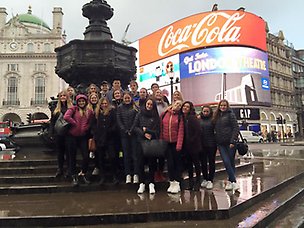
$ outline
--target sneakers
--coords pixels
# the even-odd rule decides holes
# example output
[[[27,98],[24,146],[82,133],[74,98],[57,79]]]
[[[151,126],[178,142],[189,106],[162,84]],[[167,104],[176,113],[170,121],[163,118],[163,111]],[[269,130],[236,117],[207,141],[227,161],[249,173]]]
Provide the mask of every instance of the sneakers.
[[[201,184],[201,187],[206,188],[208,181],[207,180],[203,180]]]
[[[79,184],[78,177],[75,175],[73,175],[72,178],[72,183],[73,187],[77,187]]]
[[[131,182],[131,175],[127,175],[126,178],[126,184],[130,184]]]
[[[59,178],[59,177],[63,176],[63,172],[62,169],[58,169],[55,175],[55,178]]]
[[[133,183],[135,184],[139,183],[139,177],[136,173],[133,177]]]
[[[93,176],[95,176],[99,175],[100,172],[98,168],[96,167],[95,167],[92,173]]]
[[[152,183],[150,183],[149,186],[149,193],[151,194],[155,194],[155,185]]]
[[[145,189],[145,184],[143,183],[142,182],[139,186],[139,188],[137,192],[139,194],[140,194],[144,193]],[[149,186],[150,188],[150,185]]]
[[[235,182],[233,182],[232,185],[232,189],[235,191],[239,189],[239,185]]]
[[[173,186],[173,182],[175,181],[170,181],[170,183],[169,181],[170,185],[168,189],[167,190],[168,193],[171,193]]]
[[[225,188],[226,191],[231,191],[233,188],[233,183],[232,183],[229,181],[228,181]]]
[[[180,187],[180,183],[176,181],[173,181],[173,185],[171,189],[171,193],[175,194],[181,191]]]
[[[213,188],[213,183],[210,181],[208,181],[206,186],[206,190],[207,189],[209,190]]]

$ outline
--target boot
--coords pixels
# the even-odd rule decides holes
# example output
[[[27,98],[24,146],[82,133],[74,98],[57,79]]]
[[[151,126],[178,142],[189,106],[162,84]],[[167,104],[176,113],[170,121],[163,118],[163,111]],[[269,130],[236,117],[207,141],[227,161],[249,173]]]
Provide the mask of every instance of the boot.
[[[85,184],[90,184],[91,182],[88,177],[87,175],[83,175],[82,177]]]
[[[59,178],[60,177],[64,175],[62,174],[64,174],[62,169],[58,169],[55,175],[55,178]]]
[[[112,180],[112,184],[115,185],[119,184],[119,180],[117,176],[118,175],[114,175]]]
[[[104,175],[100,175],[100,179],[98,183],[98,185],[103,185],[105,181],[105,179]]]
[[[75,187],[79,186],[79,183],[77,175],[73,175],[72,178],[72,183],[73,187]]]

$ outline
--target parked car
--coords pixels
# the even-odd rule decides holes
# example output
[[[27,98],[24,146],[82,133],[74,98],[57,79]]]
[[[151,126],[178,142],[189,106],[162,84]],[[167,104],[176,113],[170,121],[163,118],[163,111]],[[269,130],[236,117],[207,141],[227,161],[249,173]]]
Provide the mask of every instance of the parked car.
[[[245,142],[252,143],[263,143],[264,141],[263,137],[262,136],[257,134],[256,132],[252,131],[241,130],[240,132],[242,135]]]

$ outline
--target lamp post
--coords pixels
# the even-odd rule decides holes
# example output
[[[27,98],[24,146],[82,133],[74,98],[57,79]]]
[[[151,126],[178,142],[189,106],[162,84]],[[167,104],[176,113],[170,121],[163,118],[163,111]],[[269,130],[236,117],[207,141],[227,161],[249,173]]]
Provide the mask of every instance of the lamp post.
[[[170,85],[171,93],[170,91],[171,101],[171,105],[173,102],[173,86],[174,72],[169,72],[167,73],[170,79]]]

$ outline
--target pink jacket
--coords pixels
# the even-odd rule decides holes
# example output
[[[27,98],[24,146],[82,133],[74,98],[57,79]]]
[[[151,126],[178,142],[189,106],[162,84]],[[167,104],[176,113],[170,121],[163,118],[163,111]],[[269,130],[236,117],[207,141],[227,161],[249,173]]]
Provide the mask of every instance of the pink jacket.
[[[73,136],[83,136],[89,133],[90,122],[92,119],[94,115],[93,111],[88,109],[86,115],[81,116],[79,110],[80,109],[76,106],[73,107],[68,109],[65,114],[64,117],[65,120],[71,124],[71,127],[69,131],[69,134]]]
[[[176,148],[177,151],[180,151],[182,148],[184,136],[184,125],[182,116],[178,122],[178,114],[175,114],[172,110],[168,110],[168,111],[162,114],[160,118],[162,119],[161,124],[161,131],[160,138],[171,143],[177,143]]]

